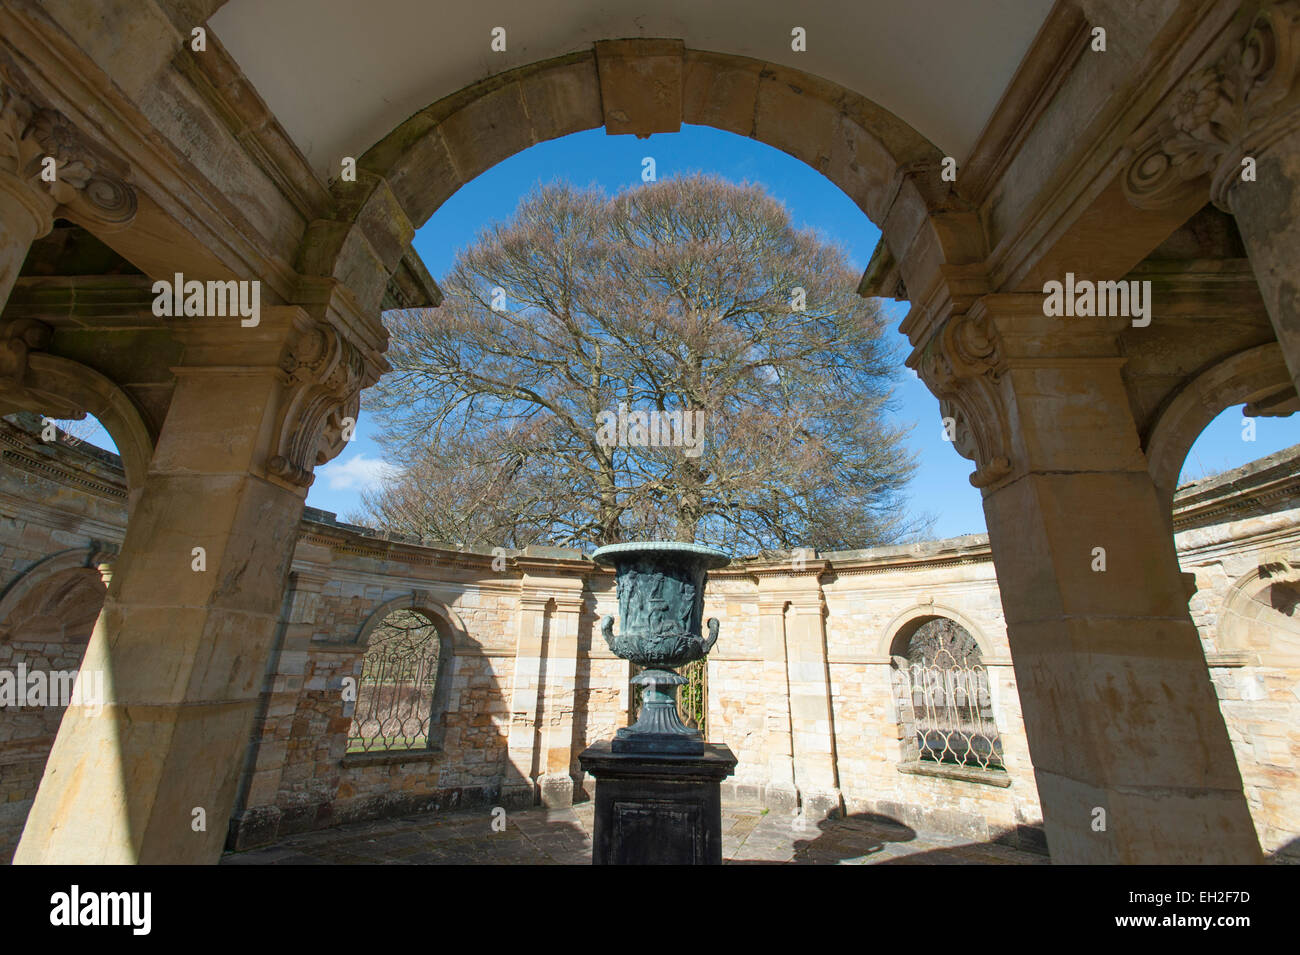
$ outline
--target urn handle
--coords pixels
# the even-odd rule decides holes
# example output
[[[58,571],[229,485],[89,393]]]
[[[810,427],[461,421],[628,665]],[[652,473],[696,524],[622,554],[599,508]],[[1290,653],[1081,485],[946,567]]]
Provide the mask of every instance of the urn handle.
[[[720,623],[717,617],[707,619],[707,628],[709,633],[709,637],[703,644],[703,654],[708,654],[717,641]]]

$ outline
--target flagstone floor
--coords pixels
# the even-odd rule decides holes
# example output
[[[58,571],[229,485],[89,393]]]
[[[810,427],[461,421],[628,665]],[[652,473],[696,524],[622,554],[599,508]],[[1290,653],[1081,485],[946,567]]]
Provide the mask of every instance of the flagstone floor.
[[[494,831],[492,811],[485,809],[411,816],[360,823],[291,836],[275,846],[225,855],[221,863],[231,865],[266,864],[590,864],[593,803],[586,802],[569,809],[533,809],[508,813],[504,827]],[[789,817],[755,808],[723,807],[724,861],[729,864],[1047,864],[1048,858],[997,844],[972,844],[939,836],[918,834],[906,826],[881,817],[855,816],[833,820],[799,831]]]

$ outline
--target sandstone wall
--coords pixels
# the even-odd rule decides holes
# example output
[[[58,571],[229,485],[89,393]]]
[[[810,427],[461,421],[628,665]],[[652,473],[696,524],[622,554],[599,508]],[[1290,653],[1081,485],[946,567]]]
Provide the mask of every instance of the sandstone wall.
[[[1189,605],[1199,630],[1262,847],[1300,859],[1300,615],[1300,502],[1297,498],[1297,469],[1295,457],[1284,452],[1203,483],[1183,494],[1185,518],[1176,522],[1176,538],[1184,571],[1195,575],[1197,590]]]

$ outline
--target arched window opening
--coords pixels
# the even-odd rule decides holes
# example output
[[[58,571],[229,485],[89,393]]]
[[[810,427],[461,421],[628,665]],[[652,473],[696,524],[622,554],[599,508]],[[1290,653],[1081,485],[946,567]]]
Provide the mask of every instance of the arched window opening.
[[[1005,772],[1002,747],[993,713],[987,671],[982,664],[980,647],[968,631],[951,619],[932,616],[909,633],[901,632],[895,642],[893,672],[905,761],[945,764]]]
[[[418,611],[404,609],[391,612],[371,634],[363,660],[347,748],[350,753],[429,749],[437,744],[434,710],[442,659],[441,636],[435,622]]]

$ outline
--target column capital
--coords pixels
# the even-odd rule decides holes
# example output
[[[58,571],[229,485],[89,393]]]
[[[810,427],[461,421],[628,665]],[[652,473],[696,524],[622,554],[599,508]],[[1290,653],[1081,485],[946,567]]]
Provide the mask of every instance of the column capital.
[[[1006,409],[1000,395],[999,382],[1005,369],[1004,356],[987,310],[971,310],[950,316],[938,333],[907,360],[938,400],[946,434],[960,455],[976,463],[978,469],[969,477],[973,487],[982,488],[1006,476],[1011,470],[1011,453]]]
[[[1030,454],[1022,439],[1027,423],[1011,382],[1014,376],[1048,375],[1054,388],[1085,382],[1103,369],[1114,374],[1123,363],[1116,336],[1130,321],[1126,318],[1063,318],[1044,315],[1044,295],[1037,293],[1001,293],[982,296],[964,313],[951,315],[935,336],[907,360],[939,401],[946,432],[958,453],[978,465],[969,482],[984,491],[1031,467]],[[1035,428],[1045,428],[1044,422],[1033,422]],[[1090,390],[1080,385],[1080,396]]]
[[[1260,5],[1243,30],[1239,19],[1231,29],[1238,34],[1213,61],[1190,73],[1131,141],[1135,155],[1123,174],[1123,191],[1131,203],[1141,209],[1158,209],[1174,205],[1201,191],[1219,208],[1231,212],[1229,197],[1233,186],[1241,180],[1243,159],[1257,159],[1287,134],[1300,127],[1300,0],[1271,0]]]
[[[12,192],[18,183],[25,187],[30,211],[39,218],[38,237],[51,230],[54,218],[63,217],[103,232],[127,228],[135,218],[138,202],[136,192],[126,183],[127,164],[90,145],[67,117],[55,109],[43,108],[4,79],[0,77],[0,178]],[[54,180],[46,180],[49,158],[53,160]]]
[[[379,371],[350,339],[328,323],[314,318],[299,306],[262,307],[257,326],[247,328],[189,319],[174,320],[172,329],[185,348],[182,363],[171,370],[179,377],[202,375],[270,375],[278,382],[278,398],[275,403],[272,441],[265,455],[264,467],[268,476],[289,487],[306,488],[314,481],[314,468],[333,459],[342,451],[358,418],[360,390],[378,378]]]
[[[371,366],[354,343],[332,326],[300,315],[294,325],[294,331],[281,353],[279,367],[285,378],[286,390],[277,413],[277,444],[267,463],[268,471],[293,484],[308,487],[314,479],[314,468],[338,456],[350,438],[359,412],[360,390],[378,379],[378,370]]]

